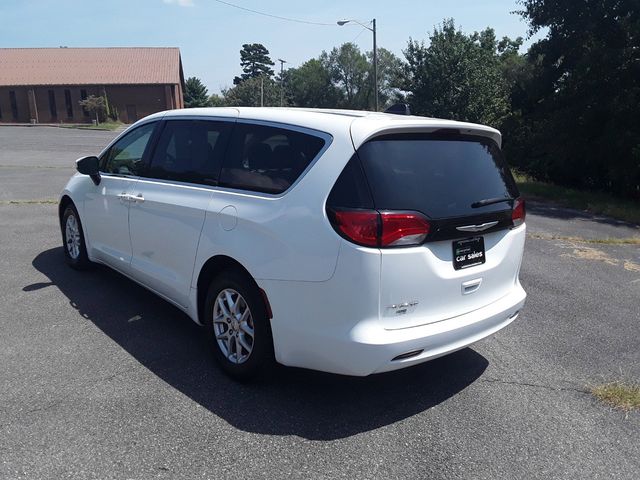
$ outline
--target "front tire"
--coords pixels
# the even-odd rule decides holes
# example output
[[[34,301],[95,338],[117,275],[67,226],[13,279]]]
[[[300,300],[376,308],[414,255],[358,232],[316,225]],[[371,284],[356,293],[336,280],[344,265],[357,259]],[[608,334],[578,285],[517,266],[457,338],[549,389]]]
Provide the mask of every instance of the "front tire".
[[[65,209],[62,218],[61,225],[63,241],[63,248],[67,264],[77,270],[84,270],[90,267],[91,263],[88,258],[81,221],[77,211],[73,204],[69,204]]]
[[[235,379],[246,380],[268,371],[274,364],[273,343],[270,325],[265,305],[259,290],[253,279],[246,274],[237,270],[230,270],[222,273],[213,280],[208,290],[205,305],[205,317],[204,322],[207,332],[207,336],[214,356],[224,371]]]

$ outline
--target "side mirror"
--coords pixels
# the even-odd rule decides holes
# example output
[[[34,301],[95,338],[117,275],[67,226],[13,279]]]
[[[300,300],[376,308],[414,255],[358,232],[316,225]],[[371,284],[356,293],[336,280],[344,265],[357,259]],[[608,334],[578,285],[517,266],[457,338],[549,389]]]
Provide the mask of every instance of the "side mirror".
[[[99,171],[99,159],[95,156],[89,156],[80,158],[76,162],[76,167],[78,172],[82,174],[90,176],[95,185],[99,184],[101,179]]]

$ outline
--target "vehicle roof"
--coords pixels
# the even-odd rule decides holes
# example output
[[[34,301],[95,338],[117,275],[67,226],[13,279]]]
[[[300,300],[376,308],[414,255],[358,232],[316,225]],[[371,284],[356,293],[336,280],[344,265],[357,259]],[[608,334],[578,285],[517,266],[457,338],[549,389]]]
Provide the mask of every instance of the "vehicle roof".
[[[355,149],[368,139],[384,133],[402,133],[425,132],[443,129],[457,129],[462,133],[486,136],[501,144],[501,135],[498,130],[484,125],[418,116],[408,116],[378,112],[352,110],[287,107],[210,107],[206,108],[198,108],[171,110],[152,115],[145,118],[194,116],[201,117],[234,118],[281,123],[322,131],[334,135],[343,135],[350,130]]]

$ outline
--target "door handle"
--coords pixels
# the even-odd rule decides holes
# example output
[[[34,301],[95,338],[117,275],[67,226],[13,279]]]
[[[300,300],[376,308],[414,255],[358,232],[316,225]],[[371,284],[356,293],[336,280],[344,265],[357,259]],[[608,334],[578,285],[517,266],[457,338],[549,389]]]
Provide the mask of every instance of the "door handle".
[[[131,196],[131,200],[142,203],[145,200],[143,196],[140,193],[136,196]]]
[[[124,192],[121,193],[116,196],[123,202],[127,202],[131,201],[131,195],[128,194]]]

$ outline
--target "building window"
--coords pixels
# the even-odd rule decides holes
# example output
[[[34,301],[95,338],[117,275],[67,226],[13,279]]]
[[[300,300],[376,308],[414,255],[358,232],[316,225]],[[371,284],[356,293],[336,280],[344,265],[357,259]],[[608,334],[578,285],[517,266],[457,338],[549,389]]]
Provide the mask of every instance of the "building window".
[[[67,118],[73,118],[73,108],[71,100],[71,94],[70,90],[66,89],[64,92],[65,96],[65,104],[66,108]]]
[[[54,90],[49,90],[48,92],[49,106],[51,118],[54,119],[57,117],[57,110],[56,103],[55,94]]]
[[[87,97],[87,92],[85,89],[81,89],[80,94],[81,92],[81,100],[86,100],[88,96]],[[90,114],[89,113],[87,110],[83,108],[83,113],[85,117],[89,117]]]
[[[18,119],[18,111],[16,95],[15,91],[10,91],[9,94],[10,98],[10,102],[12,114],[13,119],[16,120]]]

